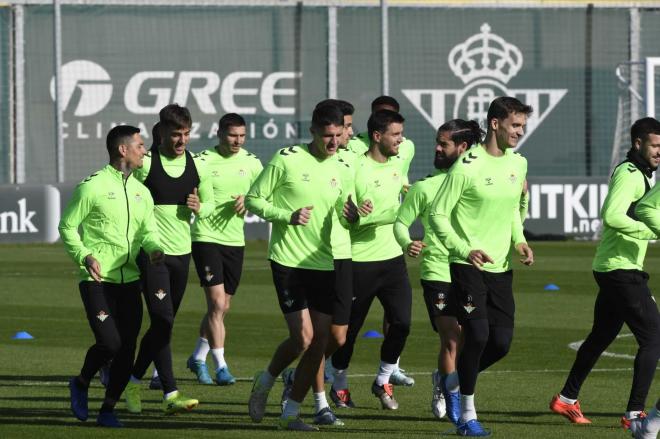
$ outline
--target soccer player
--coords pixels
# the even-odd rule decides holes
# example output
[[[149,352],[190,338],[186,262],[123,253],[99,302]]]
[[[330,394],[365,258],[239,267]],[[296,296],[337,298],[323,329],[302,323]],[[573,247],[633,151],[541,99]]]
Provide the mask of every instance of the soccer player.
[[[395,236],[402,249],[411,257],[421,256],[421,283],[424,294],[424,298],[432,327],[440,336],[440,347],[436,372],[432,372],[433,393],[431,405],[432,411],[436,417],[441,418],[447,413],[448,417],[454,424],[458,423],[460,415],[460,401],[458,376],[455,370],[457,350],[460,336],[460,327],[457,320],[457,305],[451,293],[448,252],[429,227],[429,208],[451,167],[462,153],[481,141],[484,134],[477,122],[454,119],[442,124],[437,131],[434,164],[437,171],[412,185],[401,206],[394,227]],[[408,229],[419,216],[425,231],[423,241],[411,240]]]
[[[139,274],[135,259],[141,247],[149,254],[151,262],[159,262],[162,258],[154,217],[152,197],[146,188],[130,175],[134,170],[142,166],[145,150],[139,129],[131,126],[117,126],[108,132],[106,144],[109,155],[109,164],[84,180],[77,186],[59,224],[60,235],[67,252],[79,267],[80,278],[79,289],[88,320],[95,338],[95,344],[89,348],[80,374],[69,381],[71,409],[78,420],[85,421],[88,416],[88,389],[90,381],[100,368],[112,360],[109,377],[102,406],[96,424],[107,427],[122,427],[113,410],[129,379],[142,317]]]
[[[652,174],[660,163],[660,122],[652,118],[642,118],[631,126],[631,147],[626,158],[613,172],[601,213],[603,224],[603,233],[592,266],[595,279],[599,289],[594,308],[594,319],[591,332],[580,347],[562,391],[551,400],[550,409],[577,424],[587,424],[592,422],[584,416],[577,400],[581,386],[599,357],[615,338],[625,322],[640,345],[634,363],[633,381],[626,411],[621,421],[623,428],[636,428],[641,421],[646,399],[655,371],[660,353],[660,315],[648,285],[648,274],[643,271],[643,263],[649,239],[656,239],[660,230],[658,189],[654,188],[646,197],[642,198],[650,189]]]
[[[246,208],[273,224],[269,248],[269,256],[280,307],[289,329],[289,337],[278,346],[267,369],[255,375],[249,403],[249,414],[253,421],[260,422],[263,417],[268,395],[277,376],[301,354],[292,389],[279,422],[280,429],[311,431],[318,429],[303,422],[299,416],[300,406],[319,369],[327,344],[331,325],[335,292],[335,277],[330,237],[333,226],[333,215],[342,215],[348,222],[357,220],[357,212],[342,201],[342,188],[338,161],[331,159],[336,152],[344,130],[342,112],[335,106],[322,106],[314,110],[311,125],[312,143],[305,145],[296,145],[279,150],[254,183],[246,196]]]
[[[339,224],[338,216],[334,216],[333,231],[331,238],[335,276],[335,299],[333,305],[331,332],[323,361],[312,387],[314,395],[315,409],[314,423],[318,425],[329,425],[340,426],[345,424],[337,418],[328,405],[325,390],[325,362],[337,349],[345,343],[348,326],[353,295],[353,284],[351,250],[351,240],[349,231]],[[328,99],[318,103],[316,108],[328,105],[336,106],[343,113],[344,129],[337,151],[333,158],[338,161],[344,201],[348,201],[349,196],[355,199],[354,181],[355,175],[355,163],[358,156],[346,146],[353,135],[352,122],[354,110],[353,105],[346,101],[333,99]],[[287,368],[282,373],[284,388],[282,396],[283,408],[293,385],[295,369]],[[359,210],[364,215],[370,214],[369,205],[364,205]]]
[[[215,211],[207,217],[196,220],[192,226],[192,255],[198,275],[206,296],[207,312],[200,325],[200,333],[195,350],[188,360],[187,364],[189,369],[196,374],[199,382],[205,384],[212,384],[206,365],[206,357],[210,350],[215,366],[215,382],[219,385],[230,385],[235,383],[235,379],[230,372],[224,356],[226,331],[224,321],[234,295],[237,291],[241,276],[245,243],[244,236],[245,194],[263,168],[258,158],[243,148],[246,138],[246,123],[242,116],[235,113],[228,113],[219,120],[218,136],[219,144],[200,153],[211,175],[214,197]]]
[[[190,220],[193,212],[197,218],[203,218],[213,212],[213,188],[202,157],[195,157],[186,150],[192,124],[191,116],[187,108],[172,104],[164,107],[159,114],[161,142],[145,156],[144,164],[135,175],[151,192],[155,206],[155,216],[165,256],[164,263],[157,266],[146,265],[144,253],[138,255],[144,298],[151,319],[150,327],[143,336],[130,380],[125,392],[127,409],[130,413],[141,413],[140,381],[152,360],[158,371],[164,396],[162,410],[167,414],[190,410],[198,405],[198,401],[184,396],[178,391],[172,368],[170,342],[174,320],[183,296],[187,282],[191,249]]]
[[[403,185],[402,192],[405,193],[409,187],[409,181],[408,172],[415,153],[415,144],[409,139],[403,137],[403,140],[399,146],[398,156],[401,160],[403,180]],[[375,111],[385,110],[400,112],[400,106],[397,100],[390,96],[383,95],[378,97],[372,101],[371,106],[372,115]],[[368,132],[364,132],[359,134],[349,142],[349,149],[359,155],[363,155],[369,148],[370,142]],[[415,382],[412,377],[405,375],[404,371],[399,368],[399,360],[397,360],[397,367],[390,379],[390,383],[394,385],[413,386]],[[383,320],[383,335],[388,331],[388,324],[385,314]]]
[[[487,131],[484,144],[468,151],[454,164],[438,192],[430,208],[429,221],[432,231],[449,252],[450,271],[452,292],[458,303],[458,320],[461,325],[464,343],[457,360],[461,397],[461,413],[457,433],[466,436],[486,436],[491,434],[478,423],[474,402],[475,388],[479,371],[487,368],[506,355],[512,341],[514,322],[514,305],[510,251],[512,242],[522,257],[521,262],[527,265],[533,264],[533,253],[523,235],[520,210],[520,202],[527,169],[527,162],[520,154],[512,152],[524,133],[525,124],[532,108],[511,97],[500,97],[491,102],[487,115]]]
[[[357,204],[361,205],[368,200],[374,210],[351,227],[353,270],[353,293],[355,298],[352,304],[346,343],[333,354],[332,361],[334,380],[331,390],[331,396],[338,407],[353,407],[348,387],[347,372],[357,336],[363,324],[373,300],[377,297],[383,306],[390,326],[382,343],[379,370],[371,389],[373,394],[380,400],[382,408],[393,410],[399,407],[393,396],[392,385],[389,381],[405,344],[410,328],[412,294],[402,250],[394,238],[393,227],[399,206],[399,197],[403,184],[401,160],[397,155],[402,140],[404,118],[398,113],[388,110],[381,110],[372,114],[367,122],[371,144],[367,153],[358,160],[355,182]]]

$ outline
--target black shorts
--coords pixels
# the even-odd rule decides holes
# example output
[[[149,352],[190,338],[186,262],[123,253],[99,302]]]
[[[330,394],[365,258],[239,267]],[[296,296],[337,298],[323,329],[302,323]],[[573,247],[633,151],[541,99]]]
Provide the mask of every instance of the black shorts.
[[[240,246],[228,246],[216,243],[202,242],[192,242],[192,255],[200,282],[201,287],[209,287],[217,285],[224,284],[225,292],[230,295],[235,295],[241,278],[244,254],[244,247]]]
[[[334,259],[335,277],[335,297],[333,309],[333,318],[332,323],[339,326],[348,325],[350,318],[351,307],[353,300],[353,280],[352,259]]]
[[[333,314],[335,298],[335,270],[330,271],[316,270],[288,267],[270,260],[274,284],[278,296],[278,300],[282,313],[286,314],[299,311],[308,308],[329,315]]]
[[[430,321],[434,331],[438,332],[435,322],[435,318],[440,316],[457,317],[457,307],[456,300],[454,296],[454,290],[451,289],[451,282],[435,281],[420,279],[423,290],[423,295]]]
[[[479,270],[472,265],[456,263],[450,263],[450,270],[452,282],[451,286],[457,301],[458,319],[461,324],[466,320],[475,319],[487,319],[490,326],[513,328],[514,324],[515,305],[512,288],[513,272],[492,273]]]

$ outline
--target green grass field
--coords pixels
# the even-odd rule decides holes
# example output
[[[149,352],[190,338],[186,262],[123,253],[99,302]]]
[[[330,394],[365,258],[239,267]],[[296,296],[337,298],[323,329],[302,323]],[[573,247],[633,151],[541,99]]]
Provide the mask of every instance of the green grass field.
[[[202,401],[194,412],[169,418],[160,413],[160,391],[143,391],[143,416],[129,416],[120,402],[117,412],[127,428],[117,432],[93,427],[103,392],[97,380],[90,389],[90,421],[80,423],[69,413],[67,379],[79,371],[85,352],[93,339],[84,316],[73,265],[59,245],[0,245],[0,426],[0,438],[41,437],[154,437],[163,438],[210,437],[290,437],[293,433],[276,431],[281,383],[272,391],[266,417],[261,424],[253,424],[246,413],[252,373],[265,367],[277,343],[286,336],[286,328],[278,307],[265,255],[266,243],[251,243],[247,246],[243,280],[226,321],[228,332],[226,354],[233,374],[240,378],[236,386],[224,387],[198,385],[184,364],[196,341],[198,324],[204,310],[203,294],[192,270],[185,298],[174,327],[173,348],[175,371],[181,391]],[[596,288],[590,268],[595,246],[591,243],[570,242],[562,243],[534,243],[537,264],[530,268],[517,266],[514,286],[517,304],[515,339],[509,356],[479,377],[476,402],[480,420],[499,438],[628,438],[617,424],[627,401],[636,346],[633,337],[623,336],[607,350],[621,356],[601,358],[583,388],[580,400],[586,414],[594,423],[587,427],[575,426],[548,411],[548,400],[561,388],[575,355],[567,344],[585,338],[590,327]],[[413,324],[401,365],[418,380],[413,388],[395,388],[400,410],[386,413],[369,391],[378,363],[380,339],[359,339],[350,370],[351,391],[359,408],[338,413],[347,426],[322,430],[318,437],[393,438],[453,436],[448,420],[439,421],[430,414],[430,373],[435,367],[438,339],[430,327],[419,287],[417,262],[409,259],[409,271],[414,290]],[[660,278],[660,250],[651,247],[646,262],[653,289]],[[376,302],[364,328],[380,330],[382,310]],[[19,330],[31,332],[35,340],[11,340],[12,335]],[[657,379],[646,403],[651,406],[660,392]],[[310,420],[313,404],[309,396],[302,415]],[[559,291],[547,292],[542,289],[549,282],[561,286]],[[143,330],[149,325],[146,312]]]

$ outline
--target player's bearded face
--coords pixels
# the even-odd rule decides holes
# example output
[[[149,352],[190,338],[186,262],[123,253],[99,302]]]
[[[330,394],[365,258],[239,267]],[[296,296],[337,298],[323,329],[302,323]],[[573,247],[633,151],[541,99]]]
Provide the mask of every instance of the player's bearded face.
[[[134,134],[130,142],[127,142],[126,147],[125,159],[126,163],[131,170],[143,167],[143,158],[146,153],[144,142],[142,138],[139,134]]]
[[[527,116],[523,113],[509,113],[508,117],[501,120],[495,119],[497,125],[495,130],[498,144],[499,147],[503,149],[508,148],[515,148],[524,134],[524,130],[527,120]]]
[[[191,127],[172,128],[164,127],[162,129],[162,142],[160,148],[167,156],[174,157],[182,156],[185,152],[186,147],[190,139]]]
[[[645,140],[641,141],[640,150],[640,154],[653,170],[657,169],[660,164],[660,135],[656,134],[649,134]]]
[[[380,134],[380,138],[379,142],[381,155],[388,157],[396,156],[399,151],[399,146],[403,140],[403,124],[394,122],[389,124],[384,133]]]
[[[453,132],[443,131],[438,133],[436,139],[436,143],[434,163],[434,167],[437,169],[449,169],[458,158],[465,150],[467,145],[463,143],[457,146],[451,137]]]
[[[336,153],[344,135],[344,125],[328,125],[320,128],[316,127],[312,127],[311,132],[313,136],[313,140],[312,145],[315,151],[312,153],[319,158],[324,159]]]

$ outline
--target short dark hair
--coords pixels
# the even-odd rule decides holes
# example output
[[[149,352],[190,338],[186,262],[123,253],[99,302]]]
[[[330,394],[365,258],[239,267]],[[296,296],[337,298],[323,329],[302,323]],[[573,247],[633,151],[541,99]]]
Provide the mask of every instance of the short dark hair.
[[[321,101],[317,104],[315,108],[327,105],[334,105],[338,107],[344,116],[349,116],[354,114],[355,109],[353,105],[347,101],[343,100],[335,99],[326,99]]]
[[[398,101],[394,98],[390,96],[383,95],[376,98],[372,101],[371,106],[371,111],[373,112],[379,107],[384,105],[389,106],[395,108],[395,112],[399,112],[400,108]]]
[[[390,124],[395,123],[404,123],[405,120],[404,117],[397,112],[389,110],[380,110],[371,114],[369,118],[367,123],[369,139],[373,141],[373,133],[377,131],[383,133],[386,131]]]
[[[343,126],[344,125],[342,112],[337,105],[330,104],[329,105],[317,106],[313,111],[311,124],[313,128],[322,128],[329,125]]]
[[[631,139],[631,147],[634,147],[634,143],[637,138],[641,139],[643,141],[647,139],[650,134],[660,135],[660,121],[654,118],[650,117],[645,117],[634,122],[632,126],[630,131]]]
[[[487,123],[489,127],[491,120],[495,118],[499,120],[505,119],[512,113],[522,113],[528,116],[533,112],[533,108],[531,106],[524,104],[517,99],[509,96],[503,96],[495,99],[491,102],[487,114]]]
[[[152,128],[152,144],[151,148],[153,148],[157,147],[162,143],[162,139],[160,133],[160,122],[156,122]]]
[[[170,104],[162,108],[159,113],[159,121],[162,127],[170,129],[192,128],[192,120],[190,112],[187,108],[174,103],[175,104]]]
[[[438,132],[449,132],[452,140],[456,145],[466,142],[468,148],[480,142],[485,134],[477,122],[473,120],[469,121],[461,119],[454,119],[446,122],[438,128]]]
[[[226,132],[230,127],[237,126],[237,127],[246,126],[246,122],[243,117],[236,113],[228,113],[221,117],[218,124],[220,132]]]
[[[119,157],[118,147],[122,144],[126,144],[136,134],[140,134],[140,129],[136,127],[128,125],[120,125],[111,129],[108,133],[106,139],[106,146],[111,159]]]

